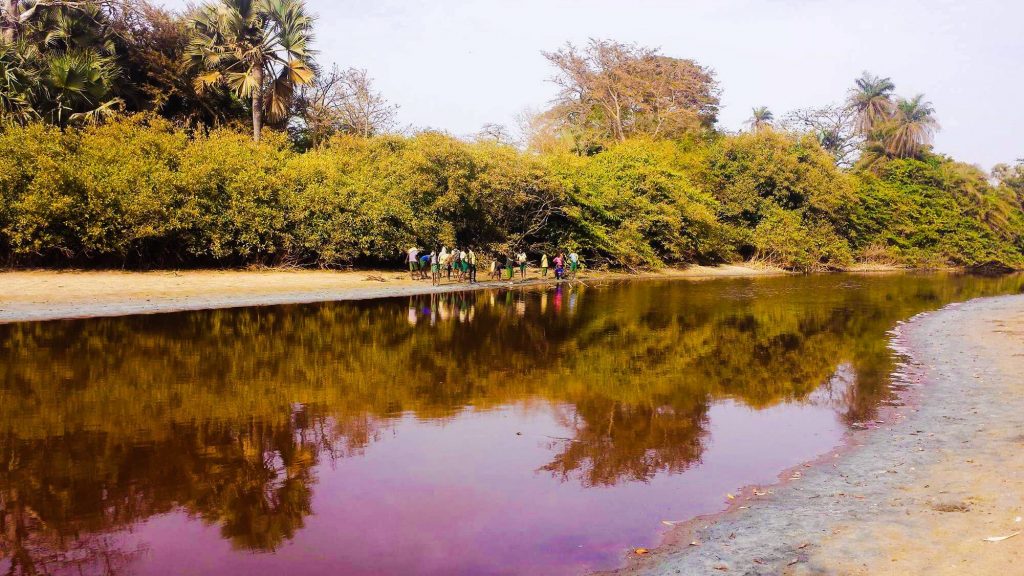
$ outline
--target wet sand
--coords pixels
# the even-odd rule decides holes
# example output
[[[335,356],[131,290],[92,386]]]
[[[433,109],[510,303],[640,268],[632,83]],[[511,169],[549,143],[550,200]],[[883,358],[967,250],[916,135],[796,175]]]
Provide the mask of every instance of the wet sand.
[[[847,445],[808,465],[784,472],[775,487],[747,487],[726,513],[677,526],[653,553],[633,558],[622,574],[888,575],[1019,574],[1024,563],[1024,326],[1024,294],[971,301],[919,316],[894,330],[893,348],[908,356],[895,381],[902,382],[904,405],[890,409],[882,418],[848,434]],[[985,539],[1011,536],[998,542]]]
[[[492,287],[509,287],[509,281],[487,282],[485,270],[478,273],[481,283],[473,285],[446,281],[439,286],[432,286],[430,280],[411,280],[409,273],[397,270],[329,271],[271,269],[258,271],[217,271],[211,270],[139,272],[95,271],[28,271],[0,272],[0,323],[8,322],[165,312],[188,310],[361,299],[447,292]],[[671,269],[634,275],[612,272],[589,271],[579,274],[579,281],[595,282],[643,278],[708,278],[730,276],[753,276],[785,273],[773,267],[729,266],[712,267],[695,266],[685,269]],[[528,270],[526,281],[515,280],[513,287],[552,281],[553,270],[545,281],[538,269]]]

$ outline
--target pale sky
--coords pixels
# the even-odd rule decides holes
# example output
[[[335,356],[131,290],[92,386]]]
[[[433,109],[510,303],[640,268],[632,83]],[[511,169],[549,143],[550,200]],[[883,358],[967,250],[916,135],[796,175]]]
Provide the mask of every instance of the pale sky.
[[[984,167],[1024,157],[1024,50],[1024,0],[337,0],[306,0],[310,10],[318,16],[316,45],[320,62],[367,69],[381,92],[400,107],[400,121],[416,128],[438,128],[457,135],[475,134],[485,122],[503,123],[514,129],[516,115],[526,108],[543,108],[556,92],[549,80],[554,72],[540,52],[556,49],[568,41],[581,45],[593,36],[660,48],[665,55],[692,59],[715,70],[723,92],[719,128],[739,130],[754,106],[766,105],[779,117],[791,109],[842,101],[853,81],[864,70],[893,79],[899,95],[908,97],[922,91],[933,104],[942,128],[935,139],[936,150]],[[186,0],[162,0],[167,7],[182,8]]]

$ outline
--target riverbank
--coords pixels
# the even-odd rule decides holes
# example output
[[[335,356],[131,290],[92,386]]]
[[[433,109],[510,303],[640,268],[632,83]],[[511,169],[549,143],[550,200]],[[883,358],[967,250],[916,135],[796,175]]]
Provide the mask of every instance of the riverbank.
[[[72,318],[166,312],[189,310],[362,299],[448,292],[493,287],[508,288],[509,281],[483,281],[475,285],[445,281],[439,286],[432,286],[429,280],[412,280],[407,272],[388,270],[336,271],[270,269],[257,271],[213,270],[134,272],[106,271],[22,271],[0,272],[0,322],[32,321]],[[629,274],[618,272],[589,271],[579,274],[580,281],[608,281],[642,278],[705,278],[785,274],[777,268],[730,265],[713,267],[695,266],[687,268]],[[552,272],[546,279],[541,277],[538,269],[528,270],[526,280],[516,280],[512,286],[532,285],[554,281]],[[486,272],[480,272],[479,280],[486,280]]]
[[[809,465],[784,472],[777,487],[747,487],[724,514],[709,518],[700,518],[675,528],[658,550],[635,558],[620,574],[707,574],[726,573],[763,575],[1010,574],[1024,562],[1024,384],[1019,368],[1024,362],[1024,295],[974,300],[916,317],[894,331],[894,347],[909,358],[896,378],[903,403],[849,434],[847,445]]]

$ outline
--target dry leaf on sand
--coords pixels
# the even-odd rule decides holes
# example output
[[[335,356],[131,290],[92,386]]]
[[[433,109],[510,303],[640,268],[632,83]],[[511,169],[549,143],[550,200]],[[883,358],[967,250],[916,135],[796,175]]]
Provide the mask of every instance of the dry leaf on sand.
[[[1000,542],[1016,536],[1022,532],[1018,531],[1004,536],[993,536],[982,539],[987,542]]]

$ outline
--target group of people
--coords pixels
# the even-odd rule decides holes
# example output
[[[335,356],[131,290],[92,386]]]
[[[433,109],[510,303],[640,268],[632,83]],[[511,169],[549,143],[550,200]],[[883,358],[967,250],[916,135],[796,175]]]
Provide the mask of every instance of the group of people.
[[[450,251],[442,245],[441,250],[428,253],[417,247],[410,247],[407,252],[407,261],[412,279],[426,279],[429,268],[433,285],[441,284],[443,274],[450,282],[454,273],[457,282],[467,281],[471,283],[477,283],[477,256],[471,248],[467,251],[454,248]],[[546,253],[541,255],[540,263],[541,277],[547,278],[552,264],[554,264],[554,275],[557,280],[573,277],[583,266],[582,260],[576,251],[570,251],[567,256],[564,251],[560,251],[550,261]],[[528,265],[528,256],[524,251],[509,255],[500,255],[490,262],[490,279],[501,281],[506,272],[508,281],[514,280],[517,268],[521,279],[525,279]]]
[[[570,275],[574,277],[576,273],[582,266],[582,261],[576,251],[571,251],[567,257],[564,252],[560,252],[550,261],[546,253],[542,254],[540,260],[541,278],[548,278],[552,262],[554,265],[554,274],[556,279],[561,280]],[[495,280],[501,280],[503,270],[507,270],[508,279],[513,280],[517,268],[521,279],[525,279],[527,268],[529,264],[526,252],[520,253],[508,256],[500,256],[491,262],[491,277]]]
[[[430,269],[432,284],[440,284],[442,273],[446,273],[449,282],[454,272],[457,282],[467,281],[477,283],[477,257],[471,248],[467,251],[454,248],[450,251],[444,246],[439,252],[433,251],[428,254],[413,246],[407,252],[407,260],[412,279],[427,279],[427,270]]]

